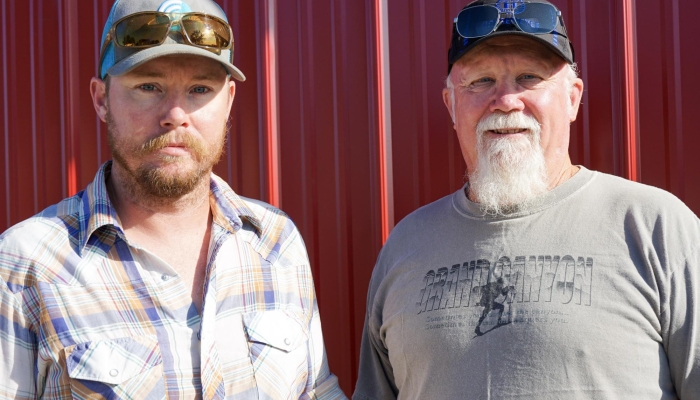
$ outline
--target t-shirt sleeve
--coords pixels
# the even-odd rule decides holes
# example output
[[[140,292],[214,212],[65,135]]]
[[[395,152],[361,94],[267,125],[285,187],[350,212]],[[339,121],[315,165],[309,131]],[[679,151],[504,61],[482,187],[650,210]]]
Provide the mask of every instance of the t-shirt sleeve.
[[[677,395],[683,400],[692,399],[700,399],[700,242],[698,248],[671,274],[669,282],[669,294],[668,303],[661,316],[663,334],[664,347],[668,357],[670,371]]]
[[[377,300],[377,292],[381,279],[377,264],[368,290],[366,315],[361,344],[358,379],[353,396],[353,400],[373,400],[396,399],[398,392],[395,382],[393,371],[389,358],[388,350],[385,345],[381,332],[382,321],[381,302]]]

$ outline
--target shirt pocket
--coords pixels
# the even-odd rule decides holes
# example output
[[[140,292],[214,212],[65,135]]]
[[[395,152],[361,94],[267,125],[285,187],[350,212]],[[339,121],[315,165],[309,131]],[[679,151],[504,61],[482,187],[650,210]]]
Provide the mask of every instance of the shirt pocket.
[[[303,393],[306,386],[308,375],[308,343],[309,337],[308,324],[309,320],[304,313],[290,310],[273,310],[244,314],[243,320],[247,338],[254,375],[260,395],[264,395],[277,399],[297,398]]]
[[[162,399],[166,398],[161,354],[157,339],[151,336],[141,336],[91,341],[69,346],[63,349],[73,398],[149,399]]]

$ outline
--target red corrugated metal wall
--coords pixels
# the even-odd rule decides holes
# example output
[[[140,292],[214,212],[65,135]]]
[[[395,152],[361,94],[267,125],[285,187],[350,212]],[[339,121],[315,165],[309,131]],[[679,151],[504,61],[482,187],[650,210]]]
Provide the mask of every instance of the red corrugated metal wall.
[[[381,243],[392,226],[409,212],[460,187],[465,169],[448,115],[441,100],[451,19],[466,2],[451,0],[220,0],[235,31],[235,62],[249,79],[238,86],[226,156],[215,170],[242,195],[262,199],[282,207],[296,222],[306,241],[314,272],[330,364],[348,395],[353,390],[368,278]],[[571,152],[574,162],[671,190],[699,214],[700,208],[700,161],[692,155],[700,149],[700,136],[693,131],[692,115],[700,115],[700,103],[693,98],[700,89],[700,54],[691,51],[694,25],[691,0],[554,0],[564,13],[586,87],[582,108],[572,130]],[[109,158],[104,128],[94,114],[88,91],[89,79],[95,74],[98,40],[112,0],[0,0],[0,31],[2,136],[0,140],[0,230],[8,227],[87,185],[99,164]]]

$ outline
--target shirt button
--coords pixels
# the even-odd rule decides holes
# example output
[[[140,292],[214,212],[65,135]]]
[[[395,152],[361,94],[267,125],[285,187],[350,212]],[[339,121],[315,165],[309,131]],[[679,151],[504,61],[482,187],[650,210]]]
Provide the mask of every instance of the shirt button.
[[[285,338],[284,340],[284,344],[289,346],[291,344],[291,340],[289,338]]]
[[[117,369],[113,369],[109,372],[110,376],[115,377],[118,375],[118,371]]]
[[[161,278],[163,281],[167,281],[170,277],[166,274],[163,274],[161,277]]]

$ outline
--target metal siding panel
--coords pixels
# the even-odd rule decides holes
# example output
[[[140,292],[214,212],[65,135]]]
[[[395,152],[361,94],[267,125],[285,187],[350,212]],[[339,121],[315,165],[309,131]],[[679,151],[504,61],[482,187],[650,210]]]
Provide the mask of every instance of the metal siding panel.
[[[0,197],[0,229],[4,230],[7,226],[11,225],[11,221],[13,216],[11,205],[11,197],[10,156],[10,144],[9,111],[10,96],[9,87],[9,57],[7,49],[7,39],[12,28],[8,22],[8,0],[0,0],[0,19],[1,27],[0,36],[0,54],[2,58],[2,95],[0,98],[0,109],[3,115],[2,124],[3,128],[2,137],[0,143],[0,153],[3,157],[2,164],[3,171],[0,175],[0,186],[2,190]]]
[[[41,50],[37,55],[34,70],[36,74],[37,100],[36,124],[37,128],[37,175],[38,207],[31,214],[35,213],[65,197],[62,139],[62,118],[63,108],[60,90],[62,78],[58,68],[60,49],[58,45],[59,17],[59,2],[50,2],[36,1],[35,15],[35,25],[37,33],[37,50]],[[21,220],[31,215],[22,215]]]
[[[228,17],[234,33],[234,63],[246,76],[246,82],[236,82],[236,93],[229,119],[229,135],[223,159],[215,166],[214,171],[228,182],[236,192],[244,196],[269,201],[265,188],[266,176],[264,147],[265,129],[263,74],[262,44],[265,39],[264,17],[257,2],[241,0],[217,0]]]
[[[283,60],[280,83],[280,122],[282,207],[297,224],[307,243],[316,285],[330,367],[339,377],[344,390],[351,394],[357,371],[357,356],[364,314],[364,301],[370,274],[381,244],[378,153],[378,122],[376,116],[375,48],[373,32],[373,3],[337,0],[323,3],[306,1],[278,3],[278,21],[279,59]]]
[[[642,137],[641,148],[642,174],[643,181],[654,186],[666,188],[670,186],[669,176],[671,168],[671,153],[676,152],[668,144],[670,130],[675,131],[676,123],[673,112],[675,100],[673,83],[674,79],[673,28],[672,3],[655,1],[637,7],[637,23],[641,26],[658,26],[659,29],[638,30],[638,43],[644,44],[639,50],[640,80],[644,83],[640,85],[640,117]]]
[[[33,146],[31,134],[31,93],[26,84],[31,81],[32,77],[27,67],[30,63],[29,47],[16,40],[8,40],[7,45],[8,57],[11,61],[8,67],[8,79],[6,88],[11,96],[8,102],[8,113],[10,138],[9,143],[10,152],[9,156],[10,186],[10,203],[13,216],[13,223],[17,215],[30,215],[34,213],[33,197],[34,193]],[[16,37],[29,38],[29,2],[9,2],[8,20],[11,32],[10,38]]]
[[[449,40],[449,31],[448,23],[461,7],[454,2],[441,2],[389,0],[389,9],[391,74],[391,109],[394,199],[394,217],[396,222],[420,206],[436,200],[457,189],[463,184],[463,175],[466,170],[450,119],[442,101],[442,91],[447,70],[446,57],[446,47]]]
[[[700,90],[700,53],[693,51],[681,51],[681,49],[690,49],[697,43],[693,42],[697,36],[697,21],[692,12],[682,12],[693,9],[698,4],[692,0],[674,1],[674,24],[679,28],[674,41],[674,62],[675,78],[673,82],[674,96],[677,100],[674,109],[674,117],[678,131],[669,131],[669,135],[673,135],[674,139],[671,143],[676,152],[676,160],[682,158],[682,163],[672,162],[674,167],[671,171],[671,190],[682,198],[697,215],[700,215],[700,159],[697,155],[700,151],[700,137],[695,119],[700,113],[700,102],[697,97]]]
[[[670,1],[658,0],[636,4],[637,26],[658,27],[658,29],[637,29],[639,80],[641,171],[641,182],[669,190],[686,203],[696,214],[700,212],[700,190],[697,158],[692,156],[700,150],[700,141],[697,136],[685,132],[695,132],[691,116],[700,114],[700,104],[695,99],[695,94],[700,87],[696,71],[700,70],[700,56],[691,52],[680,52],[684,43],[692,40],[694,23],[691,17],[681,11],[691,6],[689,1],[676,0]]]

